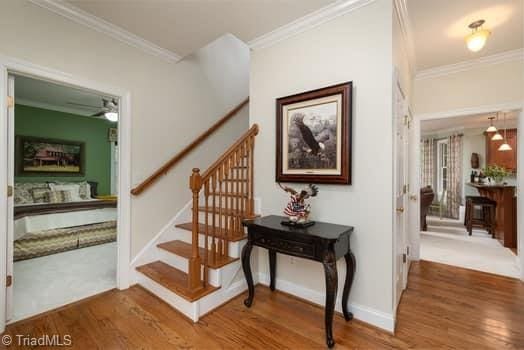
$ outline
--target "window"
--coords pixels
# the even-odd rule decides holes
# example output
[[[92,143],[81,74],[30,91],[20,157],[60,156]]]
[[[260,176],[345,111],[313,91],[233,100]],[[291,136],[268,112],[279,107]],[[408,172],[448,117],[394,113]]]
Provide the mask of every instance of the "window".
[[[448,182],[448,140],[444,139],[437,142],[437,188],[439,199],[443,192],[447,190]]]

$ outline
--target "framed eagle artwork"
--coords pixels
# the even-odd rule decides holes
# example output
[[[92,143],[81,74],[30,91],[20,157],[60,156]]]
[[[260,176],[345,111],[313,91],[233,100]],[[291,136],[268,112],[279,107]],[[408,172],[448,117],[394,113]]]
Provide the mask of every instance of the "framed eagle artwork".
[[[276,148],[276,182],[296,182],[351,185],[351,159],[352,149],[351,145],[352,125],[352,82],[344,83],[276,99],[276,129],[277,133]]]

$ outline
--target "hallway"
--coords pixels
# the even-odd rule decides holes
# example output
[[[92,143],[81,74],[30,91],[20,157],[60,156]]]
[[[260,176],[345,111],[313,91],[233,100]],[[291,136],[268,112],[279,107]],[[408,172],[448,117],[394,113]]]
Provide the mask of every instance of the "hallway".
[[[123,349],[146,348],[152,349],[181,348],[210,349],[227,348],[274,349],[287,347],[297,349],[324,349],[323,309],[280,292],[272,293],[265,287],[258,285],[256,301],[251,309],[245,308],[242,302],[245,295],[241,295],[203,318],[196,325],[140,287],[135,286],[125,291],[113,290],[29,320],[19,322],[8,327],[7,334],[28,334],[35,336],[58,334],[72,336],[73,349]],[[340,315],[335,316],[334,329],[337,349],[366,348],[380,349],[405,348],[518,349],[524,348],[524,313],[524,284],[517,280],[425,261],[412,263],[409,285],[401,301],[396,336],[355,320],[346,323]]]

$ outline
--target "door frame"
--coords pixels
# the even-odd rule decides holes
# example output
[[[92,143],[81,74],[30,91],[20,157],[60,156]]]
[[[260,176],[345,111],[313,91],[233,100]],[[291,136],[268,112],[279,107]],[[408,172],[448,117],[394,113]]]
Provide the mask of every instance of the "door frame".
[[[399,305],[401,296],[407,285],[409,265],[408,246],[410,246],[409,229],[409,220],[410,214],[408,194],[409,180],[409,148],[405,147],[407,142],[409,146],[409,125],[411,118],[409,111],[409,101],[402,88],[400,81],[398,69],[395,68],[393,75],[392,123],[393,123],[393,160],[392,168],[393,174],[393,239],[393,282],[393,298],[394,314],[396,315],[398,305]],[[399,214],[398,210],[397,195],[398,191],[397,186],[398,181],[397,170],[397,156],[399,151],[403,152],[403,170],[404,184],[406,190],[403,195],[403,211]],[[402,150],[398,150],[397,141],[398,118],[407,118],[404,122],[404,141],[402,144]],[[402,235],[401,239],[403,247],[400,248],[405,253],[406,260],[400,263],[398,257],[399,247],[397,246],[398,235]],[[398,225],[399,215],[403,215],[403,232],[398,232]],[[399,116],[399,110],[397,107],[397,97],[401,98],[404,104]],[[397,279],[402,279],[402,291],[397,292]],[[398,276],[397,272],[399,263],[403,265],[402,276]]]
[[[8,152],[7,137],[8,127],[7,98],[7,80],[9,74],[16,74],[30,76],[40,79],[52,81],[60,84],[89,90],[119,98],[118,139],[120,150],[127,150],[119,153],[118,183],[119,194],[117,211],[118,215],[117,228],[117,289],[127,289],[130,285],[130,243],[131,197],[130,193],[131,187],[131,95],[129,91],[79,77],[57,70],[33,64],[33,63],[2,55],[0,55],[0,141],[0,181],[0,230],[6,233],[8,220],[14,220],[7,215],[7,188],[8,184],[7,171]],[[0,281],[6,281],[6,273],[7,261],[6,257],[7,239],[0,239]],[[0,288],[0,305],[0,332],[5,331],[6,321],[6,288]]]
[[[413,181],[412,194],[419,196],[420,190],[420,183],[421,167],[419,153],[420,155],[421,122],[431,120],[453,118],[476,114],[486,114],[504,110],[515,110],[519,111],[519,126],[524,124],[524,101],[489,105],[430,113],[415,114],[413,122],[414,136],[413,148],[414,146],[414,159],[410,160],[411,171],[416,175]],[[518,156],[517,187],[517,208],[520,214],[524,211],[524,169],[521,168],[524,166],[524,130],[518,133],[518,148],[517,152]],[[524,221],[517,224],[517,247],[518,255],[516,259],[520,266],[521,274],[520,278],[524,281],[524,255]],[[420,220],[416,220],[415,222],[411,222],[409,226],[413,227],[411,239],[412,245],[412,252],[411,256],[413,260],[420,260]],[[420,218],[420,205],[418,205],[416,211],[416,218]],[[517,220],[520,215],[517,213]]]

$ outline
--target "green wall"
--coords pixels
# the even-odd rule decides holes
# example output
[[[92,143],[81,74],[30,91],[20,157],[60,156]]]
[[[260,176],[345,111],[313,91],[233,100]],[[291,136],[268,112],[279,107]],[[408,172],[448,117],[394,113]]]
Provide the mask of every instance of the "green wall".
[[[51,176],[33,175],[15,176],[15,182],[74,181],[80,181],[84,180],[95,181],[99,182],[98,191],[99,195],[110,194],[110,176],[111,148],[108,139],[108,129],[117,125],[102,118],[93,118],[16,104],[15,109],[15,135],[29,136],[85,142],[85,176]]]

